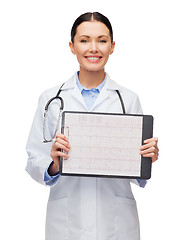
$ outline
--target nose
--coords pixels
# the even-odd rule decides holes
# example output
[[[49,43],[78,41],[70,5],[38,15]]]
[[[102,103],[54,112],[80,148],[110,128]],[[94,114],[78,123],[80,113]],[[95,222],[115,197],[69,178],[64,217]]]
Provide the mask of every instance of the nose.
[[[98,51],[97,42],[96,41],[92,41],[90,45],[90,52],[93,52],[94,53]]]

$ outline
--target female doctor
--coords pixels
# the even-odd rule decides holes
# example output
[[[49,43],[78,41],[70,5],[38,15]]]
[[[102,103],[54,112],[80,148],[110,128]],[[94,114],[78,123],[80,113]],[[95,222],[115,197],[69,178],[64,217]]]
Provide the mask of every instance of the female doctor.
[[[43,143],[43,137],[42,128],[44,121],[43,113],[46,103],[57,93],[60,85],[44,92],[40,97],[38,106],[31,129],[26,148],[29,156],[26,169],[33,179],[42,184],[50,186],[50,194],[47,207],[46,226],[46,240],[139,240],[140,238],[138,214],[134,197],[131,190],[130,182],[133,182],[144,188],[146,183],[144,180],[140,181],[135,180],[110,178],[61,176],[58,174],[59,170],[59,157],[69,158],[69,151],[72,146],[70,146],[67,137],[57,132],[55,141]],[[80,70],[73,75],[63,86],[60,95],[64,101],[64,110],[118,113],[122,113],[121,104],[116,90],[119,90],[124,102],[126,113],[131,114],[141,114],[142,112],[138,96],[133,92],[119,85],[111,79],[104,69],[109,57],[114,51],[115,44],[111,25],[108,19],[100,13],[95,12],[93,13],[86,13],[77,18],[73,25],[71,32],[71,41],[69,44],[71,51],[76,56],[80,66]],[[151,157],[153,162],[158,159],[158,149],[157,145],[158,139],[154,137],[145,141],[143,146],[139,147],[139,153],[145,157]],[[47,117],[47,138],[51,136],[58,119],[59,98],[51,104]]]

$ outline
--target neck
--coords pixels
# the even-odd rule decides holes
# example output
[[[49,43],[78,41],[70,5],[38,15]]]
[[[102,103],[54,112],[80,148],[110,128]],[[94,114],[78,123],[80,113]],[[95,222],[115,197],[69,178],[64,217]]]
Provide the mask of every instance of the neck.
[[[105,77],[105,73],[104,69],[103,69],[99,71],[88,71],[81,68],[80,69],[79,76],[79,80],[81,84],[85,87],[89,89],[94,88],[95,88],[102,83]]]

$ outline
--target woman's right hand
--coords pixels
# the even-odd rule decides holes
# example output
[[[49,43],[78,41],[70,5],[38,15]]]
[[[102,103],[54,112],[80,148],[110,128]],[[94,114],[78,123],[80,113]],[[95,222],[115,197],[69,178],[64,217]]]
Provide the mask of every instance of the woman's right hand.
[[[53,160],[53,161],[48,170],[48,174],[51,176],[55,175],[59,172],[60,158],[60,157],[67,158],[69,157],[65,152],[67,152],[68,153],[70,149],[70,146],[68,142],[68,138],[65,135],[61,134],[57,133],[59,134],[56,134],[56,139],[53,145],[52,144],[51,154],[50,154]],[[62,150],[66,151],[64,152],[62,151]]]

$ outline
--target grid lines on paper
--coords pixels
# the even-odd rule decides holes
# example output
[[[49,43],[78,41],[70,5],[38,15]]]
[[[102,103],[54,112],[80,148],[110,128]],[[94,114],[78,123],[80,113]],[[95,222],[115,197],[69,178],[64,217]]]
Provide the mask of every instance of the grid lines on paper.
[[[65,115],[65,124],[69,129],[69,141],[71,148],[69,155],[70,156],[68,160],[64,161],[63,167],[65,172],[70,173],[86,174],[113,175],[136,176],[140,176],[141,158],[139,151],[142,139],[142,117],[134,117],[126,115],[121,116],[119,115],[87,114],[75,113],[71,113]]]

